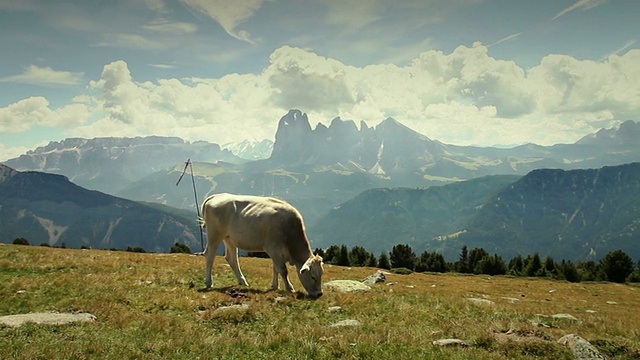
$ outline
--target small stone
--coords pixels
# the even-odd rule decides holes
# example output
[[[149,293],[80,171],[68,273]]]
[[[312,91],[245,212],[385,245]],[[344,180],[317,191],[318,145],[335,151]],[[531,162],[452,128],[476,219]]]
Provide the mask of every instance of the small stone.
[[[337,312],[342,310],[342,307],[340,306],[332,306],[327,309],[330,312]]]
[[[357,320],[353,319],[346,319],[348,320],[343,320],[338,322],[331,325],[331,327],[335,327],[354,326],[358,326],[362,324]]]
[[[482,305],[493,305],[496,304],[492,301],[487,299],[477,298],[466,298],[467,301],[477,304]]]
[[[19,290],[15,293],[18,294],[25,294],[26,292],[26,290]]]
[[[376,284],[382,282],[383,284],[386,280],[385,272],[379,270],[373,274],[369,276],[362,281],[365,285],[370,286],[372,286]]]
[[[445,347],[454,347],[452,346],[466,347],[469,345],[463,341],[459,339],[439,339],[439,340],[432,341],[433,345]]]
[[[607,301],[606,303],[610,305],[617,305],[618,303],[614,301]]]

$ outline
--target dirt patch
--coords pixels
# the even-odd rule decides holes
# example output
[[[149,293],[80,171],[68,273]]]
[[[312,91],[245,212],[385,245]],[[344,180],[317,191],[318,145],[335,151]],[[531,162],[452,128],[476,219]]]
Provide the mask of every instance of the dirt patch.
[[[32,323],[52,325],[60,325],[77,322],[92,322],[97,319],[94,315],[87,313],[67,313],[45,312],[43,313],[33,313],[13,315],[0,316],[0,324],[9,327],[18,327],[30,322]]]

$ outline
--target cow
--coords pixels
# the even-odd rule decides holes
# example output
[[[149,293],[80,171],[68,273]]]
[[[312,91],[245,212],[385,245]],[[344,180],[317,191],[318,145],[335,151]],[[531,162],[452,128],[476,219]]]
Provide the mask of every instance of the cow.
[[[321,279],[323,272],[323,264],[322,257],[313,254],[305,232],[305,226],[301,215],[293,206],[284,201],[275,198],[221,193],[209,196],[202,204],[202,226],[207,229],[207,245],[204,252],[206,268],[205,283],[207,289],[212,288],[212,269],[220,241],[225,243],[225,258],[231,267],[240,285],[248,286],[248,283],[239,266],[238,257],[238,249],[253,252],[266,252],[273,261],[272,290],[279,289],[278,274],[282,277],[286,290],[291,292],[295,291],[288,277],[287,262],[295,266],[300,280],[310,297],[316,298],[322,295]]]

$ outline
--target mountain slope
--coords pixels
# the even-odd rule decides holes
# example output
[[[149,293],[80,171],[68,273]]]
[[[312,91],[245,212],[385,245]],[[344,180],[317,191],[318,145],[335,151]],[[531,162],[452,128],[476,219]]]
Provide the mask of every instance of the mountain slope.
[[[640,162],[625,165],[595,169],[569,171],[548,169],[536,170],[506,188],[485,204],[482,209],[466,227],[466,232],[446,246],[445,251],[450,254],[464,244],[470,247],[481,246],[490,252],[497,252],[509,257],[519,254],[527,255],[537,251],[544,256],[548,255],[570,259],[598,258],[613,250],[620,249],[631,254],[637,254],[640,250]]]
[[[402,188],[369,190],[333,209],[308,230],[314,247],[326,247],[333,244],[359,245],[377,254],[383,251],[390,251],[395,244],[410,244],[417,250],[427,240],[442,234],[449,234],[460,229],[477,213],[484,202],[501,189],[517,180],[519,176],[490,176],[452,184],[427,188]]]
[[[0,195],[0,242],[8,243],[19,237],[27,238],[32,244],[47,243],[51,245],[65,245],[71,247],[89,246],[95,248],[112,248],[141,247],[150,251],[167,252],[176,241],[185,243],[194,249],[199,249],[200,243],[195,216],[189,220],[185,214],[165,210],[82,188],[72,183],[65,176],[36,172],[18,172],[0,164]]]

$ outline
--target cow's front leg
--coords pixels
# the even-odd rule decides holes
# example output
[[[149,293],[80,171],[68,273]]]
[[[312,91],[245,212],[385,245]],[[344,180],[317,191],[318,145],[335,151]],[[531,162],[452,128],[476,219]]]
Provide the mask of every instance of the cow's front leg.
[[[273,270],[272,285],[271,289],[274,290],[278,290],[279,288],[279,281],[278,277],[279,275],[276,269],[276,267],[274,263],[272,267]]]
[[[274,278],[275,278],[274,282],[276,282],[276,289],[278,288],[277,281],[277,277],[276,273],[280,275],[282,277],[285,287],[286,290],[290,292],[294,292],[295,291],[289,279],[288,275],[288,271],[285,262],[282,262],[278,261],[278,262],[274,261],[273,266],[274,264]]]
[[[239,266],[238,255],[238,249],[235,247],[225,243],[225,258],[231,267],[240,285],[249,286],[249,285]]]

